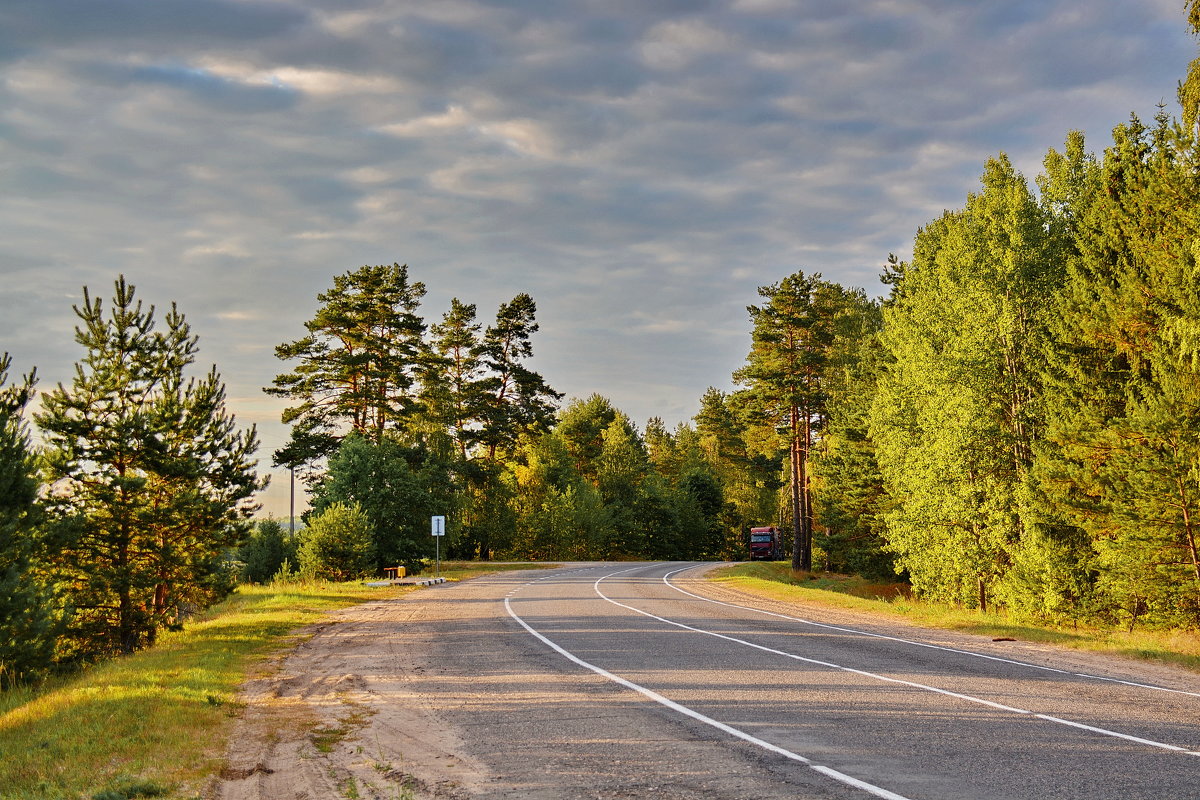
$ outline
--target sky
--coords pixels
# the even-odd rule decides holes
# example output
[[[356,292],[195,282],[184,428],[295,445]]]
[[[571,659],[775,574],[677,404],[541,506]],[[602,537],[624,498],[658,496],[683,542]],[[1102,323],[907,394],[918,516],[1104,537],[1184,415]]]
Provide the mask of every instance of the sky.
[[[801,269],[882,296],[878,275],[889,253],[908,256],[916,230],[975,190],[987,159],[1004,151],[1032,182],[1046,152],[1078,128],[1097,152],[1131,112],[1149,120],[1161,102],[1173,111],[1177,84],[1198,48],[1186,28],[1182,0],[167,0],[0,0],[0,352],[10,352],[15,373],[37,366],[43,390],[69,378],[83,353],[72,337],[83,286],[107,298],[119,274],[162,311],[175,301],[200,338],[199,369],[217,364],[239,422],[259,428],[263,473],[289,433],[279,420],[285,402],[260,390],[288,366],[274,357],[274,346],[299,338],[334,276],[368,264],[402,263],[429,289],[422,308],[428,322],[438,321],[454,296],[477,305],[482,320],[521,291],[535,297],[540,325],[532,366],[569,399],[601,393],[640,425],[657,415],[670,427],[691,419],[707,386],[726,390],[750,347],[747,306],[758,301],[757,290]],[[287,478],[279,472],[263,499],[266,512],[287,514]]]

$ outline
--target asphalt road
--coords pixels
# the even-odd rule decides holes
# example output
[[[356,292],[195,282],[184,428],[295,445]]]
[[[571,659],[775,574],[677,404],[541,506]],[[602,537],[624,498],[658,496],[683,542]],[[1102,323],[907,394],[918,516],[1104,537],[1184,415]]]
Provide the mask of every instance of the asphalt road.
[[[488,774],[470,795],[500,798],[649,797],[672,798],[909,798],[913,800],[1021,799],[1160,800],[1200,798],[1200,675],[1155,666],[899,625],[879,618],[754,600],[698,579],[698,564],[576,564],[560,570],[501,574],[457,585],[435,586],[404,601],[423,607],[408,620],[412,642],[423,654],[414,686],[433,720],[454,730],[464,755]]]

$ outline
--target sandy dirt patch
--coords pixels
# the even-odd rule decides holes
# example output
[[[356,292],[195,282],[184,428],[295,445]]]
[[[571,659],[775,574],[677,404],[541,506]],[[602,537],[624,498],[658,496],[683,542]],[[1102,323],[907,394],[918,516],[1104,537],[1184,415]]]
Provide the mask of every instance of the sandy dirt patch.
[[[305,630],[312,636],[287,655],[269,675],[248,682],[243,690],[244,713],[237,724],[227,756],[227,764],[212,795],[220,800],[324,800],[328,798],[391,798],[395,800],[472,797],[486,777],[486,769],[461,755],[461,742],[436,717],[413,686],[425,670],[419,644],[405,638],[404,626],[425,607],[407,596],[394,600],[368,603],[337,612],[329,621]]]

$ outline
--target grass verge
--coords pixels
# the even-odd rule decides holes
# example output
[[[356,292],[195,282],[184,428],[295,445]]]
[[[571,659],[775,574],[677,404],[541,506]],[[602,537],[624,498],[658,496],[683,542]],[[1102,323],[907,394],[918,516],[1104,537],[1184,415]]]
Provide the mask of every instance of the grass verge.
[[[176,633],[163,634],[157,647],[98,665],[68,678],[52,681],[36,689],[19,689],[0,694],[0,800],[127,800],[140,797],[199,798],[222,765],[227,739],[239,710],[237,698],[240,685],[272,656],[300,641],[296,629],[315,622],[333,610],[368,601],[393,598],[416,589],[411,586],[369,587],[357,582],[340,584],[316,583],[272,587],[247,586]],[[443,565],[441,576],[455,580],[531,565],[495,565],[458,562]]]
[[[1200,672],[1200,633],[1189,631],[1136,631],[1080,626],[1065,627],[1014,618],[1003,611],[985,613],[913,599],[902,584],[874,583],[862,578],[825,573],[793,573],[787,562],[751,562],[721,568],[710,574],[711,579],[760,596],[787,602],[802,602],[896,616],[923,627],[947,629],[995,638],[1008,638],[1056,645],[1175,665]]]

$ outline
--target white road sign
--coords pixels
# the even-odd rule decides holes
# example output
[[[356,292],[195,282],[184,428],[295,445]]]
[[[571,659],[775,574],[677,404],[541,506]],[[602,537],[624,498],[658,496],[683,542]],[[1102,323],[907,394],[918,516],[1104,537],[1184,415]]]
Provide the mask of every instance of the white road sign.
[[[431,517],[432,527],[432,535],[436,537],[443,536],[445,535],[445,517],[440,515]]]

